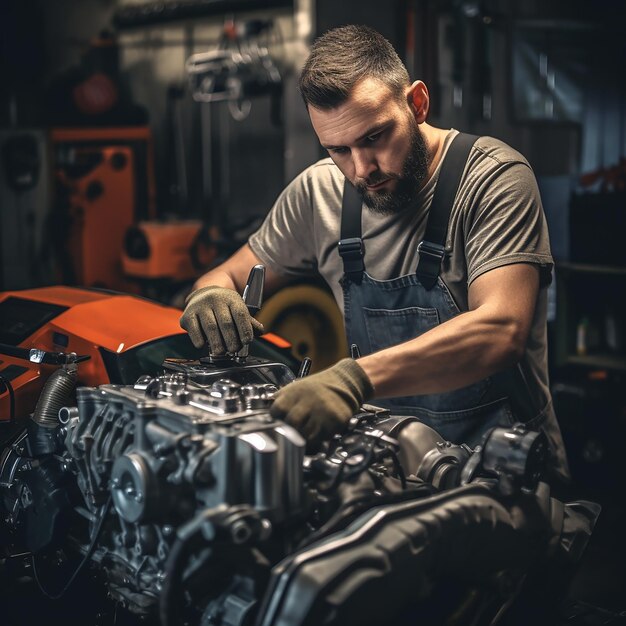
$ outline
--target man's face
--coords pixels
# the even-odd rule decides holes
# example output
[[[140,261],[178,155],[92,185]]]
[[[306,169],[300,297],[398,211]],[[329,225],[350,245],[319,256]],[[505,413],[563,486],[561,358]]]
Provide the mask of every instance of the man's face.
[[[346,101],[333,109],[324,110],[308,107],[312,124],[322,145],[345,176],[352,182],[362,195],[364,202],[372,211],[382,214],[396,213],[409,208],[415,198],[426,175],[428,167],[428,153],[424,139],[407,103],[393,97],[389,88],[375,79],[365,79],[357,84]]]

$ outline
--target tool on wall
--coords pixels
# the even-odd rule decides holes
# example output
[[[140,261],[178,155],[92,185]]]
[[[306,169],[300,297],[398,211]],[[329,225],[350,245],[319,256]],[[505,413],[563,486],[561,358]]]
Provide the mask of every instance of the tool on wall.
[[[214,104],[225,103],[231,116],[240,123],[250,115],[254,98],[269,97],[271,122],[278,128],[281,122],[282,78],[276,62],[269,52],[269,45],[282,45],[282,38],[275,21],[259,19],[240,22],[227,19],[216,48],[203,53],[191,55],[185,63],[189,86],[178,83],[170,85],[167,92],[168,134],[167,212],[162,211],[158,222],[140,221],[128,230],[123,255],[124,272],[137,281],[155,297],[169,301],[175,288],[191,282],[215,263],[233,253],[259,225],[264,215],[253,213],[238,215],[229,196],[229,176],[232,169],[229,127],[219,115],[225,111]],[[199,103],[201,168],[201,215],[192,215],[189,208],[194,205],[194,172],[187,160],[190,151],[184,126],[183,99],[191,92],[194,101]]]
[[[226,20],[217,48],[190,56],[186,62],[186,70],[193,99],[201,104],[200,111],[202,146],[202,188],[205,219],[221,231],[227,230],[232,219],[232,209],[229,191],[230,172],[236,166],[231,161],[231,151],[228,121],[220,116],[221,110],[218,103],[225,103],[232,118],[240,123],[251,115],[253,98],[269,97],[270,118],[274,127],[279,128],[281,123],[282,79],[276,62],[269,52],[270,43],[282,45],[282,37],[273,20],[253,20],[237,23],[232,20]]]
[[[251,20],[246,22],[227,21],[224,26],[222,37],[216,49],[193,55],[186,61],[186,70],[189,76],[193,97],[197,102],[214,102],[227,101],[230,113],[235,120],[241,121],[249,115],[252,105],[251,97],[270,94],[272,98],[272,122],[277,123],[281,117],[279,111],[282,86],[282,78],[274,58],[269,53],[267,46],[269,37],[276,37],[278,32],[272,20]]]

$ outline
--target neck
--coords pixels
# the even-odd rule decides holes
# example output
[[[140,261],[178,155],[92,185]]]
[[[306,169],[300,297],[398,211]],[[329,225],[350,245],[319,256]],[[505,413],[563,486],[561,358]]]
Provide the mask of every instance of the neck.
[[[437,167],[442,157],[444,142],[449,130],[436,128],[424,122],[419,126],[426,143],[429,160],[427,174],[422,184],[424,184],[431,178]]]

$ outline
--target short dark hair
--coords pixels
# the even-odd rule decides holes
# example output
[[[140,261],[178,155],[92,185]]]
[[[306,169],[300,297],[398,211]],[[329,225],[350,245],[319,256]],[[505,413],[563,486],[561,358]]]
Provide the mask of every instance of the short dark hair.
[[[339,105],[349,97],[351,91],[360,80],[369,77],[378,79],[390,88],[394,97],[402,97],[405,89],[410,83],[409,74],[390,42],[374,29],[364,25],[348,25],[330,30],[318,38],[312,46],[310,55],[305,64],[299,80],[299,89],[306,105],[322,109],[328,109]]]

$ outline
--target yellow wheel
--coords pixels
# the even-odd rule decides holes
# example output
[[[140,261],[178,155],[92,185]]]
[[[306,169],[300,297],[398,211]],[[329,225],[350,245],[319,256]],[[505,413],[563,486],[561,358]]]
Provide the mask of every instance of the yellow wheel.
[[[300,360],[307,356],[312,359],[312,372],[319,371],[333,364],[348,354],[342,316],[332,295],[320,287],[309,285],[297,285],[283,288],[265,302],[257,317],[263,324],[266,331],[274,333],[284,338],[291,343],[294,356]]]

